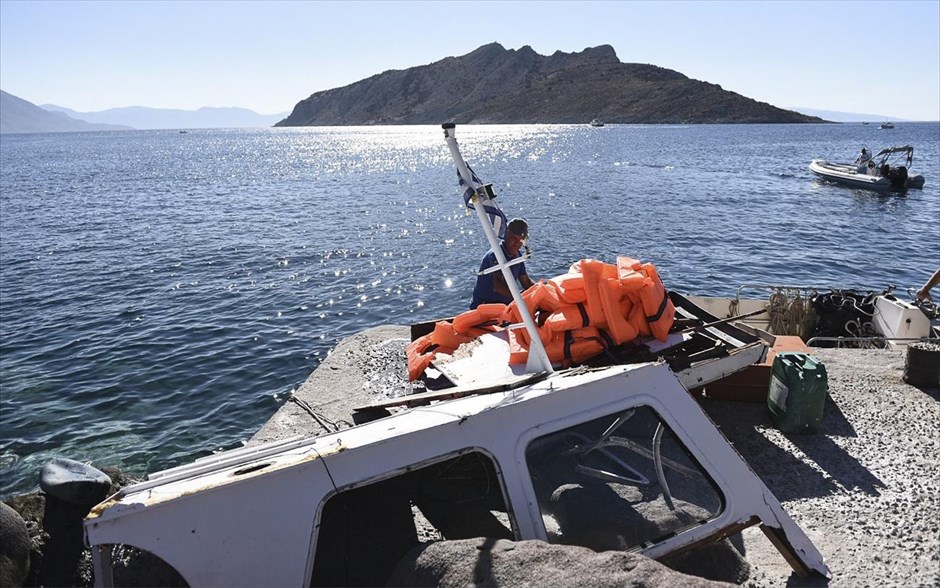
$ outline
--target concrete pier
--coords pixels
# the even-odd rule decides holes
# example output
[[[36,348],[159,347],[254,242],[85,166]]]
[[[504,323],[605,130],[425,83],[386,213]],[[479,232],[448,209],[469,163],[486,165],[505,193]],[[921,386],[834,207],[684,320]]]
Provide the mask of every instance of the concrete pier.
[[[249,441],[248,446],[284,439],[299,435],[317,436],[352,426],[352,415],[354,407],[366,405],[373,401],[410,394],[413,388],[407,379],[405,349],[410,339],[409,327],[387,325],[371,328],[341,341],[321,364],[293,394],[291,399],[280,408]]]

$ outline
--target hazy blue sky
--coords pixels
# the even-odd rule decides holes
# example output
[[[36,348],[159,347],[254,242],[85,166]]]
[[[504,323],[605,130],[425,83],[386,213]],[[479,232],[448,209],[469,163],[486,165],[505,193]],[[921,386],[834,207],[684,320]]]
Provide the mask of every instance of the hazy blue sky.
[[[878,114],[912,120],[940,120],[940,1],[870,2],[704,2],[494,2],[251,2],[39,1],[1,0],[0,5],[0,88],[36,104],[52,103],[85,112],[132,105],[188,109],[204,106],[241,106],[267,115],[286,111],[314,92],[342,86],[390,69],[403,69],[466,53],[494,40],[510,50],[528,45],[541,54],[576,51],[603,44],[613,45],[621,61],[655,64],[777,106]]]

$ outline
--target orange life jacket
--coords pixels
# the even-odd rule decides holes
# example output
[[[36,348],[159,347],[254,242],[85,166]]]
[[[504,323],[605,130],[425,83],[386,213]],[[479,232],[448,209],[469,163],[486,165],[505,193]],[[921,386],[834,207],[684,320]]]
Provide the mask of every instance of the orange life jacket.
[[[471,341],[475,337],[457,333],[452,322],[444,321],[440,321],[435,324],[435,328],[431,334],[431,343],[447,349],[454,350],[462,344]]]
[[[522,297],[533,319],[538,311],[550,313],[555,311],[563,304],[556,285],[549,281],[539,281],[524,291]],[[523,321],[515,299],[505,307],[506,308],[500,319],[507,323],[518,323]]]
[[[606,327],[607,321],[604,311],[603,303],[600,291],[601,283],[608,278],[617,278],[615,267],[598,260],[584,258],[581,262],[581,268],[584,279],[584,285],[586,296],[586,306],[591,325],[600,328]]]
[[[512,365],[522,365],[527,363],[529,351],[529,346],[528,342],[523,343],[521,335],[526,333],[525,329],[508,329],[510,353],[509,363]]]
[[[590,320],[585,306],[582,302],[575,304],[567,304],[562,306],[548,317],[545,321],[542,328],[553,332],[562,332],[586,327],[590,325]]]
[[[628,317],[628,321],[636,328],[639,336],[650,336],[651,332],[649,324],[644,313],[644,308],[642,303],[637,302],[632,308]]]
[[[638,330],[627,318],[632,308],[632,304],[621,286],[620,281],[616,278],[606,278],[599,283],[598,292],[600,296],[608,332],[612,337],[616,345],[631,341],[639,335]]]
[[[464,335],[457,333],[454,329],[453,324],[447,321],[440,321],[435,324],[434,330],[410,343],[406,348],[406,354],[410,382],[418,379],[424,372],[438,353],[446,353],[451,354],[462,344],[473,340],[477,335]]]
[[[651,263],[642,264],[641,270],[652,280],[652,285],[641,292],[641,297],[646,320],[649,325],[652,335],[661,341],[665,341],[674,322],[675,308],[667,293],[655,268]]]
[[[471,332],[472,329],[477,328],[489,331],[495,331],[500,319],[506,308],[506,304],[496,303],[490,303],[486,304],[480,304],[477,308],[466,311],[456,316],[453,322],[453,327],[456,332],[465,335]]]
[[[642,265],[639,261],[632,258],[622,256],[617,258],[617,264],[618,278],[625,291],[636,294],[645,287],[649,287],[652,283],[649,277],[642,273]]]
[[[406,348],[407,363],[408,367],[409,381],[413,381],[418,379],[432,361],[437,349],[431,342],[433,333],[429,333],[411,342]]]
[[[570,272],[554,277],[549,280],[555,285],[562,303],[575,304],[586,302],[586,295],[584,287],[584,279],[580,271],[576,272]]]
[[[558,333],[545,347],[547,355],[552,362],[568,366],[581,363],[601,353],[611,342],[603,331],[593,326]]]

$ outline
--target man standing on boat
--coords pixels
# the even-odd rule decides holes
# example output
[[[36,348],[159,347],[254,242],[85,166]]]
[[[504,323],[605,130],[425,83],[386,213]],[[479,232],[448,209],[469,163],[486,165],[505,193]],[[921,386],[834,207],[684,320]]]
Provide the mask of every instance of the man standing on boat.
[[[871,154],[867,149],[863,147],[860,153],[855,162],[857,166],[857,173],[867,173],[868,163],[871,159]]]
[[[512,300],[512,295],[501,272],[497,271],[484,272],[497,265],[496,254],[491,250],[484,256],[474,289],[470,308],[475,310],[480,304],[491,303],[498,303],[509,304]],[[522,250],[528,235],[528,226],[524,220],[517,218],[510,221],[507,226],[505,237],[500,244],[508,263],[522,256]],[[519,282],[522,291],[532,286],[533,282],[527,274],[524,263],[520,261],[510,266],[513,277]]]

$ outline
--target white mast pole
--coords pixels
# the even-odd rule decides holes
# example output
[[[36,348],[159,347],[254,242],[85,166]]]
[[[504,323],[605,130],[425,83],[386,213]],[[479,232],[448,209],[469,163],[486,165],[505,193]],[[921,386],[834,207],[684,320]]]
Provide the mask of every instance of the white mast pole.
[[[553,372],[553,368],[541,341],[538,329],[531,316],[514,277],[508,264],[497,236],[487,215],[478,193],[475,193],[471,200],[491,248],[497,258],[497,264],[512,295],[513,299],[517,304],[525,327],[528,332],[530,340],[529,354],[526,366],[526,372]],[[461,155],[454,135],[455,127],[454,123],[445,123],[443,126],[445,138],[458,171],[465,184],[476,192],[479,188],[475,187],[471,174]]]

